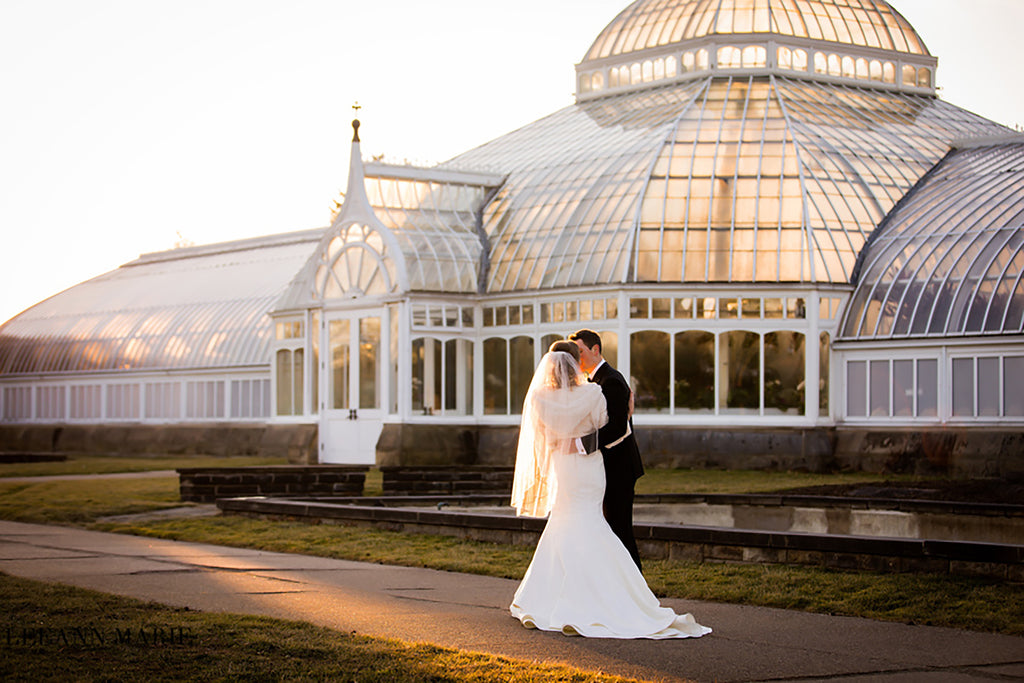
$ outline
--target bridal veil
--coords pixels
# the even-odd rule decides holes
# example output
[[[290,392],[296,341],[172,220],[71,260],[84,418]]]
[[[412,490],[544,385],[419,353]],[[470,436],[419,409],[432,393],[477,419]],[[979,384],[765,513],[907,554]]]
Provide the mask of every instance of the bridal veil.
[[[599,386],[588,383],[577,362],[568,352],[555,351],[544,354],[533,377],[524,402],[511,500],[519,516],[545,517],[550,512],[558,487],[553,465],[553,456],[559,453],[585,453],[579,439],[589,434],[607,421],[606,404]]]

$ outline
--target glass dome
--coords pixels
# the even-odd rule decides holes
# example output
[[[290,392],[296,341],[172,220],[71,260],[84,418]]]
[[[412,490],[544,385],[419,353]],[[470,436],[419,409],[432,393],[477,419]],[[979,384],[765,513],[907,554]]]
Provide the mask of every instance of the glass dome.
[[[630,282],[675,283],[849,283],[856,258],[870,234],[903,195],[948,151],[951,139],[1003,132],[1007,129],[928,95],[882,92],[811,80],[748,76],[695,80],[583,101],[451,160],[450,166],[506,169],[508,178],[484,213],[483,224],[491,246],[487,292]]]
[[[1024,139],[1018,135],[1016,144],[969,147],[953,151],[904,200],[872,237],[861,258],[857,286],[842,327],[843,338],[864,340],[1024,333]]]
[[[584,61],[615,57],[715,35],[766,33],[928,56],[928,50],[912,26],[884,0],[637,0],[618,15],[600,34],[586,54]]]
[[[653,87],[663,83],[715,75],[767,73],[831,82],[846,82],[879,89],[934,93],[937,62],[909,23],[883,0],[639,0],[618,15],[596,40],[577,68],[577,100],[586,100],[622,91]]]

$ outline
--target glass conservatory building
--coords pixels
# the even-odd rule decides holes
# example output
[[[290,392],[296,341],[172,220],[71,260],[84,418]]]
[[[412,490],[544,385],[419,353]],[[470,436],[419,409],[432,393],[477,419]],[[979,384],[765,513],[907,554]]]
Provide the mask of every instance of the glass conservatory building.
[[[601,333],[607,358],[629,377],[636,394],[636,431],[649,464],[728,467],[933,466],[988,472],[1021,469],[1024,439],[1024,343],[1024,137],[936,97],[936,60],[907,21],[884,0],[637,0],[611,21],[578,64],[576,103],[430,169],[362,162],[356,123],[345,202],[329,228],[147,255],[34,306],[0,327],[0,435],[34,426],[204,424],[316,425],[315,461],[390,464],[510,464],[519,414],[533,369],[550,342],[584,326]]]

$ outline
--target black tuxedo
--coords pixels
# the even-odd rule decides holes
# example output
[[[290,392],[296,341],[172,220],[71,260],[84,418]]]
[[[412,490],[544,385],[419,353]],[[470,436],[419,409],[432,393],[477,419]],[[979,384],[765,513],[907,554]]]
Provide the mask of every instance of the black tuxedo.
[[[614,533],[619,537],[639,568],[641,564],[633,531],[632,513],[635,482],[644,472],[629,413],[629,402],[631,391],[627,382],[620,373],[605,362],[595,371],[590,380],[600,386],[606,399],[609,422],[598,433],[598,444],[602,452],[606,476],[606,487],[604,499],[604,515]]]

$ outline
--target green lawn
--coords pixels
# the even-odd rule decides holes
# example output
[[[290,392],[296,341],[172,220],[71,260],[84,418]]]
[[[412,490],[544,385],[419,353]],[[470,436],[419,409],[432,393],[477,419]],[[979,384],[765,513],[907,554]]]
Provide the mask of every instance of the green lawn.
[[[185,456],[147,457],[71,455],[64,461],[20,463],[0,463],[0,478],[13,477],[67,475],[157,471],[193,467],[240,467],[266,465],[288,465],[287,459],[251,456],[233,456],[229,457],[207,456]]]
[[[407,534],[358,527],[224,516],[123,523],[99,523],[99,518],[179,506],[177,477],[146,478],[98,481],[48,481],[25,483],[0,481],[0,518],[31,522],[63,524],[151,536],[339,558],[491,575],[515,579],[521,578],[532,556],[532,548],[459,540],[451,537]],[[645,574],[653,590],[661,596],[778,607],[1013,634],[1024,634],[1024,591],[1020,584],[945,575],[911,574],[878,574],[807,567],[651,561],[645,563]],[[784,473],[654,470],[641,480],[640,492],[754,492],[833,483],[883,480],[875,475],[823,475]]]
[[[467,681],[483,683],[568,681],[579,682],[628,680],[557,665],[547,665],[390,639],[374,638],[317,627],[306,623],[253,616],[195,612],[77,588],[28,580],[0,574],[0,604],[5,605],[0,621],[3,655],[0,659],[0,679],[7,682],[80,681],[340,681],[364,683],[419,683],[423,681]]]

